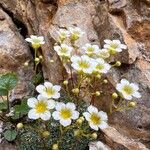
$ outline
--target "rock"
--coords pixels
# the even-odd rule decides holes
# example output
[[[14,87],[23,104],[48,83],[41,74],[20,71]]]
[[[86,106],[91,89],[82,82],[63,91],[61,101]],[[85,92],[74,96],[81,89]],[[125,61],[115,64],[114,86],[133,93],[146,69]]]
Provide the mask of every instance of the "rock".
[[[99,89],[104,91],[101,98],[96,101],[95,105],[107,112],[109,112],[109,106],[111,99],[111,93],[115,91],[115,84],[120,81],[121,78],[126,78],[132,82],[136,82],[140,84],[140,91],[142,94],[142,98],[137,101],[137,107],[133,110],[122,112],[118,112],[109,117],[111,127],[104,132],[106,144],[109,144],[112,149],[119,150],[123,149],[134,150],[142,150],[150,147],[149,143],[149,125],[150,121],[149,117],[150,111],[150,104],[149,100],[150,94],[150,56],[149,47],[150,49],[149,41],[150,37],[149,32],[150,28],[149,15],[149,0],[129,0],[131,1],[123,0],[110,0],[106,1],[92,0],[59,0],[57,4],[53,1],[45,0],[29,0],[17,0],[11,1],[5,0],[1,0],[0,3],[9,15],[13,14],[13,17],[21,21],[26,26],[29,35],[33,34],[42,35],[45,37],[46,44],[42,46],[40,52],[44,58],[42,65],[42,67],[44,78],[54,83],[58,83],[67,77],[67,74],[59,58],[53,49],[53,46],[57,38],[56,31],[61,28],[66,28],[69,26],[77,26],[85,31],[85,35],[78,43],[80,46],[88,42],[98,44],[102,46],[104,44],[103,39],[119,39],[128,46],[128,49],[124,51],[110,61],[113,62],[119,59],[122,63],[122,66],[118,68],[114,68],[107,77],[111,84],[102,84],[100,88],[101,81],[97,82],[97,86]],[[5,17],[0,14],[0,22],[5,22]],[[23,51],[18,52],[24,52],[21,57],[21,59],[27,49],[26,45],[21,44],[25,46]],[[20,64],[16,67],[12,62],[10,68],[19,68]],[[51,59],[55,60],[53,64],[48,63]],[[21,76],[24,70],[19,70]],[[27,58],[31,59],[28,52]],[[13,53],[13,58],[15,55],[17,53]],[[23,62],[22,58],[19,62]],[[20,35],[17,34],[20,40]],[[6,29],[10,30],[8,26]],[[14,33],[9,31],[12,35]],[[6,65],[5,68],[10,67]],[[16,52],[14,47],[14,52]],[[25,43],[21,40],[22,43]]]
[[[30,83],[29,85],[32,76],[33,68],[32,63],[28,69],[27,70],[24,66],[24,64],[26,61],[30,61],[32,58],[30,51],[23,39],[23,38],[19,33],[19,32],[12,21],[10,17],[1,9],[0,10],[0,74],[10,72],[15,72],[18,74],[19,78],[19,82],[17,86],[13,91],[11,94],[11,98],[12,100],[16,99],[20,99],[25,96],[29,95],[30,92],[31,94],[31,90],[29,87]]]

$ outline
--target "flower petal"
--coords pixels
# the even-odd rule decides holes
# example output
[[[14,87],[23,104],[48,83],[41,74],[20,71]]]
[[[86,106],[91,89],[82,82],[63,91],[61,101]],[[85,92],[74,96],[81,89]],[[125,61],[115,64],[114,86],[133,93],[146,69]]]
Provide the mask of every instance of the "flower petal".
[[[75,120],[76,119],[79,117],[79,113],[80,112],[76,111],[71,112],[73,113],[71,118]]]
[[[46,90],[45,86],[43,85],[38,85],[36,88],[37,92],[41,93]]]
[[[108,120],[108,118],[107,113],[106,113],[102,111],[101,110],[98,114],[100,115],[101,119],[102,120],[106,120],[104,121]]]
[[[50,99],[47,101],[48,107],[46,108],[50,109],[54,109],[56,105],[56,102],[54,100]]]
[[[141,94],[138,92],[134,92],[132,95],[137,98],[141,98]]]
[[[89,126],[94,130],[98,131],[98,126],[94,125],[91,123],[89,123]]]
[[[95,107],[91,105],[86,109],[91,113],[93,112],[98,113],[98,109]]]
[[[90,116],[91,116],[89,112],[84,112],[83,115],[86,119],[88,121],[90,121]]]
[[[104,121],[103,120],[99,126],[100,129],[104,129],[108,127],[108,124]]]
[[[28,113],[28,118],[31,119],[38,119],[40,117],[38,113],[37,114],[35,109],[31,109]]]
[[[44,85],[46,88],[50,87],[50,89],[53,85],[53,84],[49,82],[45,82]]]
[[[76,107],[74,103],[68,102],[66,105],[66,107],[71,109],[72,111],[76,109]]]
[[[34,108],[37,102],[37,99],[35,98],[29,98],[27,101],[28,106],[32,108]]]
[[[54,111],[52,114],[53,118],[56,120],[60,120],[60,113],[58,111]]]
[[[60,110],[63,108],[65,108],[66,105],[65,104],[61,102],[57,102],[55,109],[59,111]]]
[[[48,111],[43,112],[45,113],[40,114],[40,118],[43,120],[45,120],[45,121],[50,119],[51,115],[52,114]]]
[[[71,119],[67,119],[67,120],[60,119],[60,124],[64,126],[65,127],[71,124]]]

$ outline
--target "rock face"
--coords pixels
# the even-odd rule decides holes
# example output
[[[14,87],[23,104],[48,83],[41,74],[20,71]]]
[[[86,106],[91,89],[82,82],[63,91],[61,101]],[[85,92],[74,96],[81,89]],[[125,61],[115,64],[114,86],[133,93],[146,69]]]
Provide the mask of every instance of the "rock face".
[[[16,88],[11,94],[11,98],[12,100],[16,99],[20,99],[24,96],[32,92],[29,89],[29,81],[30,81],[32,76],[33,68],[32,63],[28,69],[25,68],[23,64],[27,61],[30,61],[32,58],[30,51],[25,42],[23,38],[9,16],[1,9],[0,10],[0,74],[10,72],[16,72],[19,76],[19,82]]]
[[[42,67],[44,78],[58,84],[62,79],[62,72],[66,77],[67,75],[65,68],[63,68],[60,60],[53,48],[56,38],[56,31],[61,28],[66,28],[69,26],[77,26],[85,31],[85,35],[79,44],[84,44],[88,42],[95,43],[103,46],[103,40],[107,38],[112,39],[121,39],[128,47],[128,49],[112,60],[112,61],[120,60],[123,64],[120,68],[114,69],[107,76],[107,77],[111,84],[101,87],[104,91],[108,91],[106,95],[102,95],[101,99],[96,101],[96,105],[103,109],[104,111],[108,111],[109,107],[111,91],[114,91],[116,83],[122,78],[126,78],[133,82],[136,82],[140,84],[140,91],[142,94],[142,98],[138,100],[136,109],[124,112],[119,112],[110,117],[110,125],[114,127],[103,133],[105,134],[106,142],[112,149],[119,150],[125,149],[134,150],[142,150],[150,147],[149,141],[150,137],[150,116],[150,103],[149,99],[150,95],[150,45],[149,41],[150,37],[150,24],[149,17],[150,15],[148,6],[150,5],[149,0],[91,0],[57,0],[59,1],[51,0],[14,0],[10,1],[6,0],[1,0],[0,3],[4,11],[0,10],[0,24],[3,24],[0,27],[0,53],[2,52],[4,57],[0,61],[0,67],[3,66],[2,70],[11,71],[16,70],[21,76],[21,81],[27,81],[28,77],[31,77],[30,74],[33,70],[27,70],[20,68],[22,63],[27,60],[31,60],[31,57],[29,49],[24,42],[23,39],[8,16],[9,15],[14,19],[19,20],[26,28],[28,32],[27,36],[32,34],[41,35],[45,37],[46,44],[40,49],[44,59]],[[120,133],[114,138],[111,133],[118,132],[114,129],[117,129]],[[48,63],[51,59],[55,60],[53,64]],[[140,146],[136,146],[137,142]],[[9,64],[7,60],[11,62]]]

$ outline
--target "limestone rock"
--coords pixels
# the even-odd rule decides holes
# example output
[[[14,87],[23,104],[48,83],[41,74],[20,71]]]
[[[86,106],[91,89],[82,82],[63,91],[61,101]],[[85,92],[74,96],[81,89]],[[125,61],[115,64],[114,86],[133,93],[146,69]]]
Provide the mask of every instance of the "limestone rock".
[[[121,67],[113,69],[107,77],[111,84],[99,86],[99,81],[97,86],[99,89],[105,91],[101,98],[97,100],[95,105],[99,106],[103,110],[108,112],[111,94],[115,89],[115,85],[122,78],[126,78],[132,82],[136,82],[140,84],[140,91],[142,94],[142,98],[137,101],[137,108],[133,110],[123,112],[119,112],[110,117],[110,125],[114,127],[103,132],[105,133],[106,143],[110,145],[112,149],[119,150],[123,149],[134,150],[142,150],[150,147],[149,143],[149,125],[150,103],[149,99],[150,95],[150,56],[149,47],[150,49],[149,41],[150,37],[149,6],[149,0],[106,0],[59,0],[54,2],[53,0],[14,0],[10,1],[6,0],[1,0],[0,3],[5,11],[6,10],[9,15],[13,14],[13,17],[21,21],[26,27],[29,35],[33,34],[42,35],[45,37],[46,44],[42,46],[40,53],[43,55],[44,59],[42,66],[44,77],[54,83],[58,83],[63,80],[62,73],[66,79],[67,74],[59,58],[53,49],[53,46],[57,38],[56,31],[61,28],[66,28],[69,26],[77,26],[85,31],[85,35],[78,44],[80,45],[89,42],[98,44],[102,46],[104,39],[119,39],[128,46],[128,49],[119,54],[119,56],[113,58],[111,62],[119,60],[123,63]],[[22,45],[24,45],[24,50],[19,51],[18,48],[17,42],[13,41],[14,46],[12,56],[8,59],[11,60],[15,56],[15,60],[20,62],[16,67],[12,62],[10,68],[6,65],[5,67],[11,69],[19,68],[20,75],[25,71],[20,69],[20,64],[26,60],[31,59],[30,52],[27,52],[28,48],[18,34],[17,35]],[[9,27],[5,28],[6,30],[9,29],[9,36],[14,36],[13,32],[11,32]],[[6,22],[2,14],[0,17],[0,22]],[[53,64],[49,63],[51,59],[55,60]],[[4,40],[8,36],[5,31],[6,37],[3,36]],[[7,62],[2,59],[0,62],[5,63]],[[16,48],[19,55],[16,56]],[[8,58],[8,54],[4,57]],[[11,37],[10,39],[16,39]],[[0,43],[4,41],[0,41]]]
[[[30,61],[32,58],[30,51],[16,27],[13,23],[10,17],[1,9],[0,10],[0,73],[15,72],[18,74],[19,78],[19,82],[16,88],[11,94],[11,98],[12,100],[16,99],[20,99],[24,96],[25,96],[32,92],[31,91],[29,88],[29,83],[31,79],[33,70],[32,63],[31,65],[27,70],[24,66],[24,64],[26,61]]]

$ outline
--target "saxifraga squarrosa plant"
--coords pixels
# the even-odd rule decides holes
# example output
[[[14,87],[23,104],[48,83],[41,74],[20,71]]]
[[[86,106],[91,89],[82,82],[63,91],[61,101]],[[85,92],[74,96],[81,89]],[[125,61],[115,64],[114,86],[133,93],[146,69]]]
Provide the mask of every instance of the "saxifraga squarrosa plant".
[[[64,79],[60,85],[56,85],[48,81],[44,81],[38,69],[38,65],[42,62],[43,58],[38,51],[42,44],[45,44],[44,38],[40,36],[31,35],[31,37],[26,39],[26,41],[31,43],[31,45],[34,50],[35,74],[31,83],[35,85],[35,95],[23,98],[19,104],[11,105],[9,101],[9,93],[17,84],[17,75],[10,73],[0,76],[0,94],[3,98],[8,97],[4,101],[0,103],[0,120],[3,120],[4,127],[2,136],[9,142],[15,141],[19,150],[87,150],[89,142],[94,141],[98,138],[101,133],[100,131],[108,127],[108,118],[107,113],[99,110],[94,106],[95,102],[95,97],[101,97],[101,91],[97,90],[95,86],[96,81],[100,80],[111,68],[121,66],[121,62],[118,61],[112,65],[109,64],[109,59],[118,53],[127,48],[127,46],[118,40],[110,40],[108,39],[104,40],[104,44],[103,49],[100,49],[98,45],[93,45],[89,43],[85,44],[82,48],[78,46],[77,42],[84,33],[79,27],[71,27],[67,29],[60,29],[58,33],[57,43],[54,46],[54,50],[59,56],[64,66],[68,71],[69,77]],[[112,93],[112,99],[110,107],[110,114],[117,111],[127,110],[135,107],[136,103],[132,98],[140,98],[139,88],[137,84],[131,83],[126,79],[122,79],[116,86],[116,92]],[[85,102],[87,97],[92,99],[90,103]],[[25,62],[23,66],[27,67],[29,66],[29,62]],[[102,82],[106,84],[109,81],[105,79]],[[55,63],[52,59],[49,63]]]

